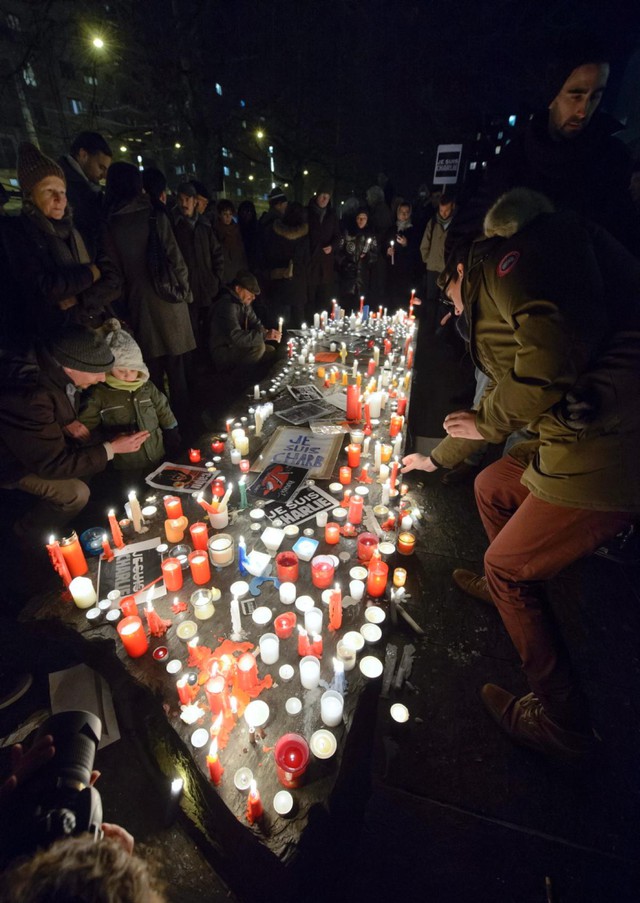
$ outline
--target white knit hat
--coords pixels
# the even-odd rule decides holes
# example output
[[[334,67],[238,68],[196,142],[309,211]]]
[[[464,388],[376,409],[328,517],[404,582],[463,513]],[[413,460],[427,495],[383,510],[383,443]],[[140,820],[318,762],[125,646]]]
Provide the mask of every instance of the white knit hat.
[[[106,321],[101,327],[115,360],[113,367],[138,371],[144,379],[149,379],[149,371],[143,359],[141,349],[131,335],[121,327],[119,320],[113,318]]]

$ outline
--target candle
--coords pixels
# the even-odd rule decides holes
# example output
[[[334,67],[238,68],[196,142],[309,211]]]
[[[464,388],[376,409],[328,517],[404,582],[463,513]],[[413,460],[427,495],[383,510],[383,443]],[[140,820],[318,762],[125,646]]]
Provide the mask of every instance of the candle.
[[[222,567],[227,566],[233,562],[234,552],[233,537],[229,534],[219,534],[210,538],[208,542],[209,554],[211,563],[218,567]]]
[[[297,592],[295,584],[291,582],[284,582],[280,584],[279,591],[279,597],[282,604],[288,605],[293,604],[296,598]]]
[[[414,534],[407,532],[401,532],[398,537],[397,550],[399,554],[407,556],[412,555],[414,551],[416,538]]]
[[[279,738],[275,746],[274,755],[278,778],[282,785],[289,788],[299,787],[309,762],[310,754],[309,747],[305,739],[298,734],[288,733]]]
[[[399,567],[394,569],[393,576],[393,585],[396,587],[403,587],[406,582],[407,573],[405,569]]]
[[[390,488],[388,483],[384,482],[382,486],[381,496],[380,501],[381,506],[384,507],[388,505],[390,497]]]
[[[353,646],[343,639],[338,641],[336,648],[336,652],[338,659],[342,664],[345,671],[353,670],[356,663],[356,651]]]
[[[240,453],[241,457],[245,457],[249,452],[249,438],[243,435],[238,441],[236,447],[237,451]]]
[[[341,627],[342,623],[342,596],[339,584],[336,584],[334,589],[331,593],[329,603],[329,630],[333,632]]]
[[[367,591],[371,597],[379,597],[383,595],[386,587],[388,576],[388,565],[380,559],[380,557],[375,553],[370,560],[367,581]]]
[[[381,463],[381,442],[376,441],[374,449],[374,469],[377,473],[380,469]]]
[[[246,813],[249,824],[253,825],[255,821],[259,820],[263,814],[263,808],[255,780],[251,780],[250,789],[247,802],[247,808]]]
[[[181,499],[176,496],[165,496],[163,500],[168,520],[169,519],[176,519],[182,517],[183,513]]]
[[[259,639],[259,649],[262,662],[266,665],[274,664],[278,661],[279,655],[279,641],[278,636],[274,633],[265,633]]]
[[[226,680],[222,675],[218,674],[209,679],[204,685],[205,693],[210,709],[213,715],[217,715],[222,712],[224,704],[224,699],[226,687]]]
[[[110,562],[114,559],[114,555],[109,543],[107,534],[105,532],[102,539],[102,547],[104,556],[106,560]]]
[[[120,602],[120,609],[124,617],[133,616],[137,616],[138,614],[136,599],[134,595],[130,595],[122,598]]]
[[[239,480],[238,486],[240,495],[240,501],[239,510],[245,510],[248,506],[247,492],[246,483],[246,478],[244,477]]]
[[[223,440],[219,438],[214,438],[211,443],[211,449],[215,455],[220,455],[224,452],[225,444]]]
[[[351,375],[354,380],[357,378],[358,372],[358,362],[356,358],[353,363]]]
[[[301,625],[298,625],[298,635],[297,652],[300,657],[308,656],[311,650],[307,632]]]
[[[366,532],[361,534],[358,536],[357,547],[357,556],[360,562],[365,562],[370,561],[372,555],[378,544],[378,537],[374,534]]]
[[[88,570],[88,566],[83,551],[76,533],[72,532],[68,537],[63,538],[60,542],[60,550],[64,559],[71,577],[75,578],[86,574]]]
[[[117,630],[127,654],[131,657],[136,658],[141,656],[148,650],[148,642],[141,619],[137,615],[123,618],[117,625]]]
[[[347,400],[346,409],[346,417],[347,421],[353,422],[360,419],[358,415],[359,389],[357,385],[348,385],[346,396]]]
[[[112,508],[108,513],[109,526],[114,544],[117,548],[121,548],[125,545],[121,530],[115,515],[115,512]]]
[[[331,545],[339,543],[340,539],[340,528],[338,523],[332,522],[328,522],[325,527],[325,539],[326,543]]]
[[[254,384],[253,396],[254,400],[260,400],[260,388],[258,384],[256,384],[255,386]]]
[[[399,462],[395,459],[391,467],[390,484],[390,493],[395,495],[395,489],[397,477],[399,466]]]
[[[373,359],[377,367],[379,365],[380,351],[379,347],[376,344],[373,348]]]
[[[176,688],[179,701],[181,705],[187,706],[192,703],[197,693],[198,688],[193,686],[189,683],[189,675],[187,674],[179,678],[176,682]]]
[[[213,615],[215,611],[212,592],[207,589],[196,590],[192,595],[190,600],[193,608],[194,617],[201,621],[210,619]]]
[[[357,444],[351,444],[347,446],[346,452],[347,450],[348,466],[351,468],[356,468],[360,465],[361,451],[361,446]]]
[[[315,635],[320,634],[322,630],[323,617],[323,613],[321,609],[314,606],[304,613],[304,627],[308,634]]]
[[[307,655],[300,660],[299,667],[300,680],[302,685],[305,689],[314,689],[319,686],[320,674],[320,662],[318,658],[312,655]]]
[[[381,446],[381,460],[382,464],[387,464],[391,460],[392,450],[392,445],[384,443]]]
[[[194,550],[207,550],[208,530],[207,525],[202,522],[198,522],[191,525],[189,529]]]
[[[333,689],[329,689],[322,694],[320,702],[320,709],[321,719],[324,724],[329,727],[333,727],[337,726],[341,723],[343,714],[344,700],[341,693]]]
[[[161,563],[161,567],[163,579],[167,592],[176,592],[182,587],[183,583],[182,571],[180,561],[176,558],[166,558]]]
[[[206,552],[199,550],[190,553],[188,557],[191,574],[193,581],[196,585],[202,585],[208,583],[211,578],[209,563]]]
[[[66,587],[68,587],[72,578],[65,560],[60,549],[60,544],[56,541],[54,536],[51,536],[49,542],[46,547],[54,570],[58,573]]]
[[[356,525],[362,523],[363,505],[364,501],[362,496],[358,495],[353,495],[349,501],[348,515],[348,519],[351,524]]]
[[[188,519],[184,516],[165,520],[165,532],[167,540],[170,544],[176,544],[182,542],[186,528],[188,524]]]
[[[214,738],[210,745],[209,753],[206,758],[210,781],[216,786],[219,786],[224,770],[219,760],[218,751],[218,745],[217,738]]]
[[[278,580],[293,583],[298,580],[299,574],[299,569],[298,558],[295,552],[291,551],[280,552],[276,557],[276,571]]]
[[[401,395],[397,401],[397,412],[399,416],[404,416],[406,412],[407,400],[406,395]]]
[[[332,583],[335,571],[335,567],[332,558],[328,556],[317,556],[311,560],[312,578],[313,585],[321,589],[328,588]]]
[[[364,581],[355,579],[350,581],[349,586],[349,593],[352,599],[356,601],[360,601],[363,597],[365,586]]]
[[[246,690],[252,689],[257,682],[257,671],[256,662],[254,656],[249,653],[245,653],[239,659],[237,665],[238,684],[241,689]]]
[[[197,463],[201,461],[201,453],[199,449],[193,448],[188,449],[188,456],[191,463]]]
[[[277,616],[274,621],[274,629],[277,636],[281,639],[286,639],[291,636],[296,625],[297,619],[295,612],[286,612]]]
[[[69,584],[69,590],[76,606],[81,609],[87,609],[93,606],[97,601],[97,596],[91,580],[87,577],[79,576],[73,578]]]
[[[391,438],[396,437],[401,430],[403,425],[403,417],[397,414],[392,414],[390,421],[389,434]]]
[[[394,457],[398,457],[401,453],[402,449],[402,444],[403,438],[402,433],[399,433],[394,440],[393,444],[392,453]]]
[[[339,480],[342,485],[350,485],[352,477],[352,472],[350,466],[342,466],[339,470]]]

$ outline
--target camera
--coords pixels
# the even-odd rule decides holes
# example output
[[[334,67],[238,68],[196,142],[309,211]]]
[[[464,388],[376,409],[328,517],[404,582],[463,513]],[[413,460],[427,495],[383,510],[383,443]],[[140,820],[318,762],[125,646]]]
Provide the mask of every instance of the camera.
[[[100,794],[90,783],[96,752],[101,736],[102,727],[100,719],[92,713],[84,711],[68,711],[55,714],[46,720],[37,731],[35,740],[48,734],[53,737],[55,753],[51,760],[35,771],[12,795],[11,806],[13,818],[4,820],[7,840],[15,855],[30,852],[40,847],[47,847],[56,840],[89,832],[97,840],[101,838],[102,804]]]

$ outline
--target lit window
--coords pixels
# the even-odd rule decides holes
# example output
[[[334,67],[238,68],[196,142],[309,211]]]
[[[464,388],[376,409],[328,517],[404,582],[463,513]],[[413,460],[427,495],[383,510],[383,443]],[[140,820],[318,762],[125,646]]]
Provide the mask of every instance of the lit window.
[[[500,140],[503,138],[503,133],[504,132],[500,131],[497,136],[497,139]]]
[[[221,96],[222,96],[222,88],[221,84],[217,83],[215,83],[215,89],[217,94]]]
[[[245,108],[246,107],[246,103],[242,98],[240,101],[240,106],[241,108]]]
[[[243,192],[242,191],[242,190],[239,186],[236,190],[236,193],[238,197],[241,197]]]
[[[26,84],[33,87],[37,86],[37,81],[31,65],[27,64],[23,69],[23,74],[24,80]]]
[[[499,145],[495,147],[495,149],[494,153],[498,156],[501,152],[501,146]]]
[[[7,14],[6,19],[8,27],[12,30],[17,31],[21,31],[21,26],[19,17],[13,14]]]
[[[98,84],[98,80],[96,76],[94,75],[86,75],[85,73],[84,78],[84,82],[87,84],[96,86]]]
[[[508,118],[508,122],[509,126],[513,126],[512,127],[516,125],[516,115],[510,115]]]
[[[486,161],[482,161],[482,168],[486,168],[487,167],[487,163]]]
[[[228,166],[224,166],[223,169],[223,174],[228,177],[230,176],[230,169]]]
[[[470,163],[470,167],[469,167],[472,171],[476,169],[477,165],[476,161],[474,161]]]
[[[239,171],[235,171],[235,173],[234,174],[236,179],[238,179],[240,178],[240,174]]]
[[[224,147],[223,146],[221,150],[223,158],[224,157],[228,157],[230,156],[228,148]]]
[[[243,120],[242,123],[242,128],[246,130],[247,128],[247,124],[246,120]]]
[[[69,102],[72,113],[76,115],[79,115],[85,112],[85,108],[83,102],[80,100],[70,98]]]

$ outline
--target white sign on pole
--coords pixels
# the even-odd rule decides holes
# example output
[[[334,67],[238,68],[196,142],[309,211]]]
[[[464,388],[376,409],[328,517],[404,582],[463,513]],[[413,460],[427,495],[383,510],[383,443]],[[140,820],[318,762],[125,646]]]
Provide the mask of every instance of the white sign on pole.
[[[438,145],[433,180],[433,184],[439,184],[444,185],[457,183],[458,175],[461,161],[463,145],[459,144]]]

